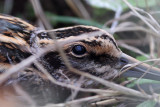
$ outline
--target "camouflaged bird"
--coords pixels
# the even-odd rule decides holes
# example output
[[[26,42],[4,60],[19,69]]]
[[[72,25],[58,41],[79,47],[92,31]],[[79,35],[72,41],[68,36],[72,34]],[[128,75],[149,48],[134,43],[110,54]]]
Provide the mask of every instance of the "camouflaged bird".
[[[105,31],[95,27],[79,25],[79,26],[68,27],[52,30],[55,34],[57,41],[63,41],[72,39],[76,40],[73,42],[69,42],[62,47],[67,56],[69,61],[73,67],[81,71],[82,72],[86,72],[101,78],[106,79],[110,79],[118,75],[120,71],[121,67],[127,64],[132,63],[137,61],[121,52],[117,45],[113,36]],[[18,18],[10,16],[4,15],[0,15],[0,71],[3,72],[7,71],[11,66],[16,64],[20,62],[33,54],[36,54],[38,48],[44,47],[50,44],[54,44],[53,39],[48,36],[46,32],[40,32],[39,33],[40,29]],[[58,51],[51,51],[46,54],[42,56],[39,61],[44,67],[55,79],[59,81],[72,82],[76,82],[80,77],[76,74],[75,74],[68,70]],[[135,67],[132,69],[127,71],[126,75],[136,77],[141,76],[146,70],[149,66],[143,65],[141,66]],[[27,74],[34,75],[34,71],[30,70],[29,68],[38,69],[33,65],[32,65],[22,72],[23,75],[19,74],[16,78],[20,81],[24,79],[31,79],[26,76]],[[159,80],[159,76],[160,72],[156,69],[152,67],[151,72],[147,72],[148,74],[144,77],[152,79]],[[95,32],[101,32],[94,36],[89,36],[86,38],[81,37],[82,34],[88,35]],[[87,85],[94,82],[89,82],[85,81]],[[76,39],[78,37],[81,39]],[[35,80],[37,79],[32,79]]]

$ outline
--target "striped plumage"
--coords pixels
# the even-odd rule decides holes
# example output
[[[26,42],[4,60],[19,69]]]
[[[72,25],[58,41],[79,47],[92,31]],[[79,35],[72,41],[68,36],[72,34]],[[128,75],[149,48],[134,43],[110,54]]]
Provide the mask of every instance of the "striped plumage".
[[[43,32],[43,34],[38,34],[37,36],[36,32],[38,29],[30,24],[20,19],[15,17],[9,16],[0,15],[0,65],[1,63],[0,71],[2,71],[8,68],[13,64],[13,65],[16,64],[22,60],[26,58],[32,54],[33,54],[35,46],[36,43],[39,48],[41,44],[38,44],[42,41],[39,39],[39,35],[40,36],[47,39],[48,41],[49,37],[45,34],[45,36]]]
[[[79,25],[80,26],[76,26],[63,28],[52,30],[54,32],[55,38],[58,42],[68,41],[66,45],[65,43],[62,47],[67,56],[69,61],[73,67],[83,72],[87,72],[96,76],[101,77],[104,79],[109,79],[114,77],[118,75],[118,72],[120,68],[129,63],[137,62],[136,60],[128,56],[121,52],[116,43],[112,35],[105,31],[96,27]],[[2,72],[25,59],[31,55],[37,53],[39,48],[41,48],[51,44],[54,45],[54,41],[45,31],[38,28],[18,18],[4,15],[0,15],[0,71]],[[49,73],[56,79],[60,81],[65,81],[70,82],[79,79],[79,76],[69,71],[57,50],[53,50],[42,56],[38,60]],[[144,65],[143,67],[134,69],[134,72],[129,72],[129,76],[136,76],[141,75],[144,71],[145,73],[148,66]],[[152,72],[148,72],[149,75],[144,75],[148,78],[159,79],[159,75],[159,70],[154,68]],[[30,69],[34,69],[38,70],[35,65],[31,65],[31,66],[26,68],[26,70],[21,74],[25,74],[24,76],[29,72],[34,74],[34,72]],[[84,35],[88,35],[85,38]]]
[[[128,56],[121,52],[117,45],[113,36],[105,31],[95,27],[89,26],[84,26],[81,25],[77,26],[55,29],[53,31],[56,37],[57,42],[69,41],[61,47],[66,54],[69,61],[72,66],[82,72],[86,72],[103,79],[111,79],[119,74],[121,68],[126,64],[130,63],[139,62],[134,59]],[[18,18],[4,15],[0,15],[0,73],[6,72],[12,66],[19,63],[30,56],[37,53],[39,48],[44,48],[48,45],[54,45],[55,41],[44,31]],[[15,85],[11,83],[18,83],[22,86],[25,91],[27,91],[36,102],[41,105],[47,104],[49,102],[55,103],[62,102],[66,100],[70,94],[70,90],[68,93],[68,89],[60,87],[54,84],[51,84],[41,72],[35,64],[26,67],[24,71],[19,71],[7,80],[5,82],[1,87],[6,86],[10,86]],[[62,82],[69,83],[77,85],[76,81],[81,82],[78,85],[84,86],[88,86],[96,84],[94,81],[86,78],[82,78],[78,75],[68,70],[62,58],[57,50],[51,51],[42,56],[37,60],[55,79]],[[152,67],[148,73],[149,66],[144,65],[142,66],[135,67],[125,72],[126,76],[140,77],[143,73],[147,73],[142,77],[156,80],[160,80],[160,74],[159,69]],[[94,36],[91,35],[94,34]]]
[[[88,26],[84,26],[80,25],[78,26],[69,27],[57,29],[54,30],[56,37],[57,41],[64,41],[68,40],[75,39],[83,34],[89,35],[90,33],[97,32],[101,32],[101,34],[94,36],[86,38],[80,38],[73,42],[69,42],[69,43],[63,46],[63,48],[72,66],[77,69],[84,72],[87,72],[96,76],[102,77],[105,79],[109,79],[113,77],[118,75],[118,70],[114,69],[119,66],[118,64],[121,53],[121,52],[112,36],[106,32],[100,29],[94,27]],[[67,78],[71,79],[68,82],[79,79],[76,75],[67,70],[64,63],[61,59],[57,52],[52,52],[50,53],[49,53],[45,56],[43,61],[44,61],[48,63],[43,66],[47,65],[45,68],[49,68],[48,70],[52,75],[56,75],[57,76],[53,76],[62,81],[63,81],[62,78],[65,78],[65,80],[69,80]],[[82,46],[85,48],[86,52],[82,55],[77,55],[73,52],[73,48],[78,45]],[[48,67],[48,65],[51,65],[53,66]],[[64,74],[67,76],[62,75],[60,74]],[[61,78],[58,77],[61,75]]]
[[[118,70],[115,69],[121,53],[120,49],[117,46],[114,39],[111,35],[104,31],[100,29],[93,27],[89,26],[85,26],[79,25],[81,26],[76,26],[64,28],[57,29],[53,30],[55,35],[58,42],[68,41],[69,42],[62,47],[67,56],[69,61],[73,67],[83,72],[87,72],[96,76],[101,77],[105,79],[109,79],[113,77],[118,74]],[[46,46],[49,44],[54,44],[54,40],[49,37],[47,33],[36,27],[18,18],[4,15],[0,15],[0,71],[1,73],[5,72],[14,65],[19,63],[30,56],[36,53],[38,49]],[[39,70],[34,64],[31,65],[26,67],[25,70],[16,73],[8,78],[2,86],[6,92],[8,88],[10,89],[14,83],[18,83],[23,89],[29,93],[38,104],[43,105],[48,102],[56,102],[54,103],[65,101],[71,92],[67,90],[54,84],[51,84],[45,76]],[[67,83],[73,83],[77,84],[78,79],[79,80],[80,76],[74,73],[69,71],[66,66],[58,51],[51,51],[40,57],[37,61],[52,75],[52,77],[59,81]],[[82,34],[90,35],[88,34],[99,31],[101,34],[85,38],[81,37]],[[94,83],[93,81],[84,78],[82,86],[87,86]],[[77,54],[77,49],[79,50],[81,47],[83,51]],[[69,40],[74,40],[74,42]]]
[[[116,44],[114,39],[111,35],[104,31],[100,29],[94,27],[88,26],[84,26],[80,25],[82,26],[78,26],[56,29],[54,30],[56,37],[57,41],[60,41],[72,39],[77,37],[83,34],[87,34],[98,31],[103,32],[102,35],[98,35],[87,38],[82,38],[80,39],[63,46],[64,51],[65,51],[72,66],[80,70],[81,71],[88,72],[94,75],[102,77],[106,79],[108,79],[116,75],[117,71],[113,68],[115,68],[120,56],[121,52],[117,45]],[[1,35],[0,42],[0,64],[1,62],[0,68],[1,72],[6,70],[4,69],[7,69],[11,67],[9,66],[16,64],[33,54],[36,54],[36,50],[39,48],[46,46],[48,44],[54,44],[54,41],[44,32],[39,33],[40,29],[35,27],[32,25],[18,18],[7,16],[1,15],[0,18],[0,37]],[[68,82],[68,78],[76,80],[78,79],[77,75],[74,74],[69,71],[68,70],[65,65],[63,61],[58,53],[58,51],[53,51],[48,53],[44,56],[40,58],[40,62],[55,79],[62,81],[67,80]],[[82,46],[85,48],[85,52],[86,51],[84,55],[77,55],[73,53],[73,47],[78,45]]]

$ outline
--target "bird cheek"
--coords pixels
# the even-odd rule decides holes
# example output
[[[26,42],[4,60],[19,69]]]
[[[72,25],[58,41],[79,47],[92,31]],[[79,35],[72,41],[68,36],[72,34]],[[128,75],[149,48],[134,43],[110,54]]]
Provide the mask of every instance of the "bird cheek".
[[[103,67],[99,67],[95,68],[96,72],[98,73],[102,73],[110,71],[111,67],[109,66],[101,66]]]
[[[73,68],[79,69],[83,68],[86,62],[82,59],[73,58],[72,56],[68,56],[68,59]]]
[[[110,69],[110,71],[105,73],[104,74],[102,77],[104,79],[109,80],[107,79],[112,79],[118,76],[119,72],[118,74],[118,70],[114,69]]]

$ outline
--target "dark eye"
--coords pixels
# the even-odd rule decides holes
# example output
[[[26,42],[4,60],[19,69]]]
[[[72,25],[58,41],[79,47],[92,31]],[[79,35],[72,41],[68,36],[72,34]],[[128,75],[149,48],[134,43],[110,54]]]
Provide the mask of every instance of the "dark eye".
[[[76,45],[72,48],[72,52],[76,55],[82,55],[86,53],[86,48],[84,46],[80,45]]]

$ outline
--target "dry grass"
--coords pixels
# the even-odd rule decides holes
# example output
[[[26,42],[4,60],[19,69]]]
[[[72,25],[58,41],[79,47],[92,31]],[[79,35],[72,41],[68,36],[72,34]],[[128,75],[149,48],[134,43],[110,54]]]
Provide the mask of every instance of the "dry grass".
[[[13,74],[15,73],[23,70],[33,63],[35,64],[40,71],[44,73],[47,78],[54,84],[60,85],[60,86],[64,87],[69,88],[75,91],[92,92],[96,94],[96,95],[78,99],[74,99],[70,101],[67,101],[63,103],[55,104],[48,104],[43,107],[55,107],[76,106],[80,106],[80,105],[85,103],[92,107],[105,105],[116,104],[123,101],[129,97],[129,98],[136,97],[143,99],[150,99],[159,102],[159,98],[158,100],[159,95],[155,93],[151,94],[147,94],[142,91],[138,91],[112,82],[94,76],[87,73],[82,72],[72,67],[67,59],[66,55],[65,54],[61,48],[61,46],[68,43],[68,42],[72,42],[76,40],[76,37],[75,39],[68,41],[59,42],[55,40],[55,44],[50,46],[48,46],[42,49],[39,49],[39,53],[38,51],[37,54],[33,55],[14,66],[0,76],[0,83],[2,83],[7,79]],[[154,57],[155,50],[156,46],[155,42],[154,42],[156,38],[159,38],[159,31],[160,27],[157,21],[153,18],[151,14],[143,10],[136,7],[134,7],[125,0],[123,0],[129,7],[131,10],[131,12],[127,13],[127,17],[122,15],[115,19],[108,22],[109,23],[114,23],[114,21],[119,21],[123,19],[124,18],[135,16],[141,19],[147,27],[147,28],[134,24],[130,22],[124,22],[119,24],[113,29],[109,32],[113,33],[125,31],[142,31],[148,33],[150,37],[149,45],[150,47],[150,55],[148,55],[140,50],[133,46],[130,46],[124,43],[119,43],[120,46],[145,56],[150,60],[131,65],[132,66],[127,69],[129,69],[138,65],[145,62],[154,61],[160,61],[160,59],[149,59],[153,57]],[[56,81],[46,70],[42,65],[38,63],[37,59],[51,50],[54,51],[54,50],[58,50],[59,51],[61,56],[69,70],[73,72],[86,78],[92,79],[93,80],[103,85],[105,88],[97,89],[92,89],[94,88],[89,89],[78,87],[72,84],[67,84],[60,82]],[[49,33],[53,38],[54,40],[55,34],[51,31],[52,28],[45,16],[42,8],[40,5],[39,0],[31,0],[33,7],[37,17],[37,19],[41,20],[46,29],[45,31],[51,33]],[[30,93],[27,94],[25,91],[16,85],[15,89],[19,95],[23,96],[26,101],[30,104],[30,106],[36,107],[37,106],[30,96]],[[92,35],[92,33],[88,35],[83,34],[79,36],[83,37],[94,36],[98,33],[98,34],[101,32],[94,32]],[[89,13],[85,10],[86,12],[83,17],[90,17]],[[11,101],[9,105],[6,106],[14,105],[12,101]],[[122,98],[124,100],[119,100],[121,95]],[[5,105],[6,105],[6,101],[2,101]],[[82,6],[77,8],[82,8],[83,4],[81,4]],[[106,87],[107,87],[111,88],[106,90]],[[127,70],[125,70],[121,72],[125,72]],[[145,14],[145,16],[143,15],[141,14]],[[104,26],[108,24],[106,22],[106,24]],[[83,12],[82,10],[81,13]],[[130,27],[127,26],[132,26]]]

